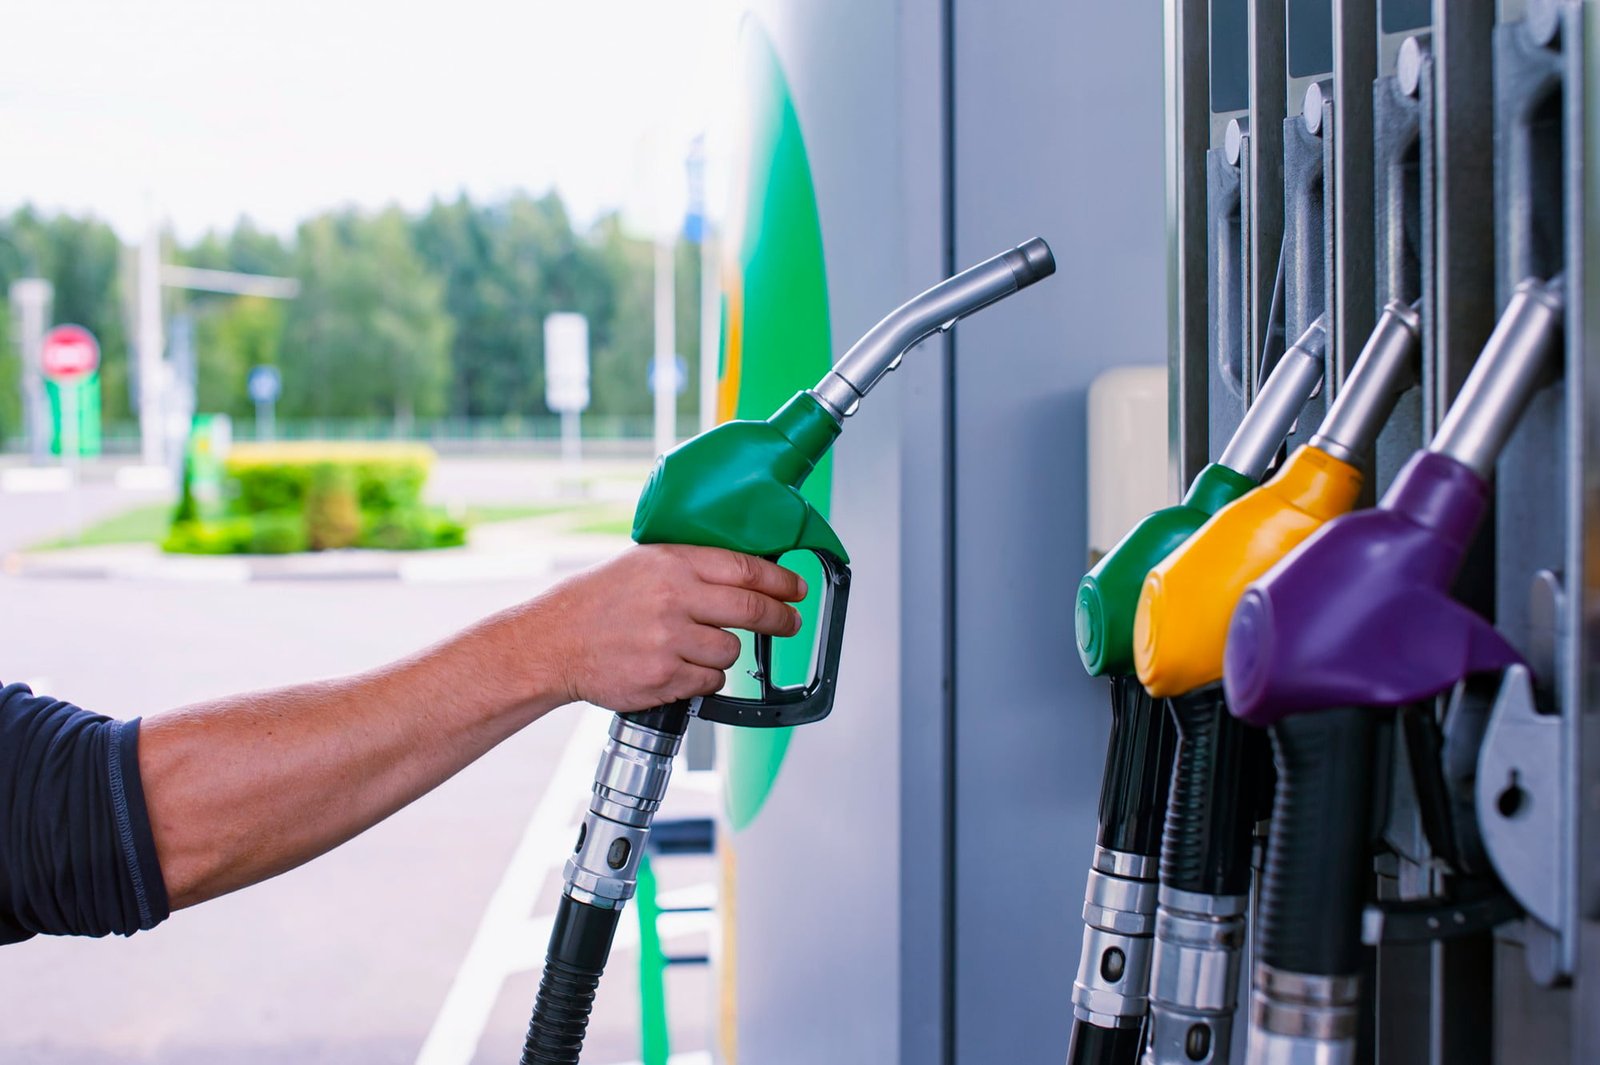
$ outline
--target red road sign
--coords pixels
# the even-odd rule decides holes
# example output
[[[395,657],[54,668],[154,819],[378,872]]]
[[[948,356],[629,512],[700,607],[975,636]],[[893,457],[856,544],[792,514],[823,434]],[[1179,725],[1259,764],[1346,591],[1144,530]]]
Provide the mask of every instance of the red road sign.
[[[78,325],[62,325],[53,328],[44,335],[40,357],[42,373],[49,379],[59,382],[76,381],[94,372],[98,367],[100,356],[98,343],[89,331]]]

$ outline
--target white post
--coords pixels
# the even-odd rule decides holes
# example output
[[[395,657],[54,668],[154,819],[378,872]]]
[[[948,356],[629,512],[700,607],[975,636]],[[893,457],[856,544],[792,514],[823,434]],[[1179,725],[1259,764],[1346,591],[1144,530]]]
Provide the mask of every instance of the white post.
[[[12,306],[12,322],[17,349],[21,357],[21,375],[23,407],[31,460],[36,465],[43,464],[48,458],[50,435],[50,420],[48,399],[41,370],[42,341],[50,320],[53,287],[49,281],[36,278],[23,278],[13,282],[9,293]]]
[[[701,249],[700,424],[702,432],[711,428],[717,423],[717,401],[719,385],[721,292],[720,261],[715,243],[708,225],[702,230]]]
[[[80,405],[81,391],[84,386],[80,380],[74,379],[58,382],[57,389],[60,405],[61,428],[60,439],[61,462],[69,472],[70,509],[72,540],[76,544],[82,537],[83,527],[80,489],[81,467],[79,424],[81,416]]]
[[[675,310],[674,243],[671,237],[662,237],[657,240],[655,261],[654,344],[654,446],[657,454],[664,453],[674,445],[676,437]]]
[[[581,413],[577,410],[565,410],[560,413],[561,425],[561,458],[564,484],[576,493],[582,486],[581,449]]]
[[[161,242],[159,221],[152,207],[146,232],[139,250],[138,295],[139,418],[142,462],[147,468],[165,467],[165,440],[167,429],[163,415],[164,397],[167,383],[163,368],[164,344],[161,293]]]

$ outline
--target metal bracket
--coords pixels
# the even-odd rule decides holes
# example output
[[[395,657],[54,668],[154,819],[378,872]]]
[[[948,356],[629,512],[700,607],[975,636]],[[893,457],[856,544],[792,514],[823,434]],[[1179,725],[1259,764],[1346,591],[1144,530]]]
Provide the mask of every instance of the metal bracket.
[[[1530,919],[1525,934],[1531,977],[1548,987],[1574,972],[1573,938],[1568,917],[1571,908],[1573,857],[1567,845],[1572,814],[1562,772],[1564,727],[1560,716],[1538,713],[1530,670],[1520,664],[1507,670],[1492,707],[1479,760],[1476,787],[1476,812],[1490,861],[1507,889],[1528,912]]]

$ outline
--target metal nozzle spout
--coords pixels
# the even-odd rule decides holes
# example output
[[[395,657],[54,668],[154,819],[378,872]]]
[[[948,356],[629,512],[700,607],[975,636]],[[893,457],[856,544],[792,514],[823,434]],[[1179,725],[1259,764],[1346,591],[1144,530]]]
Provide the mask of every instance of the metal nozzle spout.
[[[1342,461],[1356,466],[1365,457],[1404,392],[1417,382],[1420,370],[1421,320],[1417,308],[1396,300],[1390,300],[1356,362],[1352,372],[1309,444]]]
[[[1259,479],[1280,447],[1303,407],[1322,379],[1328,340],[1324,316],[1319,316],[1281,357],[1269,375],[1220,458],[1219,464],[1252,479]]]
[[[1052,274],[1056,268],[1053,256],[1044,239],[1035,238],[968,269],[920,293],[881,320],[848,350],[811,392],[839,420],[853,413],[859,401],[883,375],[896,367],[906,351],[931,334],[948,329],[957,321]]]
[[[1528,279],[1517,286],[1499,322],[1449,410],[1428,449],[1458,461],[1482,477],[1490,478],[1501,452],[1535,392],[1550,379],[1564,324],[1564,285],[1560,278],[1547,283]]]

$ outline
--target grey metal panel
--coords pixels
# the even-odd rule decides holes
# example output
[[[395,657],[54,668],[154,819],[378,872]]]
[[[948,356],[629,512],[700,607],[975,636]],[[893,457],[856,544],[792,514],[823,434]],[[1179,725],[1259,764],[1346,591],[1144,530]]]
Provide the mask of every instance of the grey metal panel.
[[[1164,351],[1161,11],[1152,4],[1027,5],[957,0],[955,25],[956,254],[964,262],[1027,235],[1043,233],[1058,251],[1059,274],[995,312],[959,325],[955,365],[956,575],[956,1060],[966,1065],[1059,1065],[1068,1042],[1071,983],[1079,950],[1078,902],[1096,819],[1095,802],[1108,721],[1104,683],[1085,678],[1073,652],[1071,597],[1085,558],[1085,391],[1094,375],[1113,364],[1159,362]]]
[[[1434,212],[1438,222],[1433,235],[1434,263],[1433,350],[1424,349],[1424,356],[1436,372],[1424,399],[1424,429],[1432,432],[1492,330],[1494,322],[1494,219],[1487,206],[1493,202],[1493,0],[1435,0],[1432,45],[1435,71],[1432,104],[1437,142],[1434,151]]]
[[[944,334],[923,344],[915,367],[897,385],[903,390],[901,454],[901,671],[900,886],[900,1062],[904,1065],[943,1065],[951,1055],[953,948],[950,879],[952,852],[951,825],[954,795],[949,777],[954,716],[950,646],[952,618],[949,574],[952,518],[950,404],[951,342]],[[929,223],[907,227],[903,246],[908,262],[933,265],[943,274],[966,265],[951,262],[948,104],[949,68],[946,0],[900,0],[900,52],[907,60],[902,73],[900,137],[906,159],[933,162],[919,180],[904,183],[906,216]]]
[[[1166,51],[1176,73],[1167,81],[1164,102],[1165,191],[1167,204],[1166,276],[1171,474],[1174,497],[1182,492],[1206,462],[1208,450],[1207,405],[1209,362],[1207,252],[1206,150],[1210,142],[1209,77],[1209,41],[1206,0],[1167,0],[1164,6]]]
[[[1338,396],[1338,387],[1357,357],[1376,320],[1372,279],[1375,271],[1372,149],[1374,128],[1372,87],[1377,71],[1377,14],[1374,0],[1336,0],[1334,7],[1334,170],[1332,215],[1334,222],[1331,287],[1334,312],[1330,337],[1330,363],[1333,370],[1328,396]]]
[[[1569,317],[1568,331],[1577,356],[1569,362],[1569,387],[1586,416],[1574,420],[1575,472],[1582,502],[1581,521],[1588,534],[1572,546],[1575,566],[1568,585],[1581,590],[1576,630],[1569,636],[1578,655],[1574,711],[1579,712],[1578,780],[1590,783],[1600,778],[1600,656],[1592,648],[1600,626],[1600,521],[1600,270],[1592,226],[1600,216],[1600,137],[1593,135],[1595,118],[1600,115],[1600,21],[1590,11],[1584,21],[1582,53],[1586,81],[1582,105],[1588,131],[1579,163],[1581,177],[1570,201],[1577,215],[1573,225],[1586,236],[1581,250],[1583,277],[1575,290],[1577,318]],[[1580,927],[1578,986],[1591,996],[1600,982],[1600,832],[1600,789],[1585,787],[1580,790],[1577,808]],[[1578,1060],[1600,1060],[1600,1009],[1574,1010],[1573,1042]]]
[[[1248,158],[1250,274],[1253,290],[1251,304],[1250,350],[1257,362],[1266,345],[1272,297],[1284,234],[1283,129],[1286,115],[1285,4],[1280,0],[1251,0],[1251,132]],[[1252,374],[1250,388],[1259,383]]]

